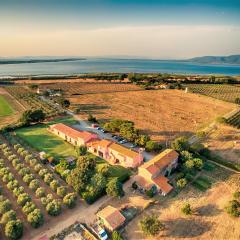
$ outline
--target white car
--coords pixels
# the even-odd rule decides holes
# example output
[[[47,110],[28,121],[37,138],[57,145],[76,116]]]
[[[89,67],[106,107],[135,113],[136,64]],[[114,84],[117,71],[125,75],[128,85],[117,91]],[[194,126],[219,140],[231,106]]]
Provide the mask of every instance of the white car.
[[[108,238],[107,231],[106,233],[105,229],[101,228],[101,230],[100,228],[98,234],[101,240],[107,240]]]

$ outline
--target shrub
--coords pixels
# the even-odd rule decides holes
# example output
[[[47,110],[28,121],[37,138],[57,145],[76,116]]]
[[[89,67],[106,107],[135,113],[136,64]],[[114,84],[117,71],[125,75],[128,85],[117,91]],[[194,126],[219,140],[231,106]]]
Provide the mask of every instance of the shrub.
[[[139,224],[141,229],[142,230],[144,234],[152,236],[154,236],[158,235],[160,231],[164,229],[164,225],[161,222],[157,217],[158,216],[147,216],[142,219],[141,219]]]
[[[182,188],[184,188],[187,184],[187,180],[184,178],[182,178],[178,180],[177,183],[177,187]]]
[[[31,201],[31,198],[27,193],[23,193],[19,195],[17,199],[18,206],[19,205],[24,206],[27,202]]]
[[[76,203],[77,197],[76,193],[71,193],[67,194],[63,199],[63,203],[69,208],[71,208],[75,207]]]
[[[153,189],[152,188],[146,191],[146,195],[151,198],[153,197],[155,193]]]
[[[39,209],[35,209],[35,210],[29,213],[27,217],[27,221],[31,224],[32,227],[37,228],[42,225],[43,225],[44,221],[43,215]]]
[[[2,178],[3,182],[6,183],[11,181],[14,180],[14,175],[11,173],[7,173],[9,174],[5,174]]]
[[[59,182],[57,180],[53,180],[52,182],[51,180],[50,186],[52,190],[56,192],[58,187],[59,187]]]
[[[34,179],[34,175],[32,174],[28,174],[23,177],[23,181],[28,184]]]
[[[28,202],[23,206],[22,211],[26,214],[28,214],[35,210],[36,208],[35,204],[32,202]]]
[[[44,177],[44,182],[48,184],[49,186],[51,182],[54,178],[53,179],[53,174],[49,173],[47,173]]]
[[[44,178],[45,175],[48,174],[48,170],[46,169],[41,169],[39,172],[39,176],[43,178]]]
[[[117,231],[113,231],[112,236],[112,240],[123,240],[123,238],[121,236]]]
[[[21,163],[22,162],[18,159],[13,159],[12,162],[13,167],[16,168],[17,165]]]
[[[37,173],[41,170],[43,169],[41,164],[36,164],[34,167],[34,171],[38,172]]]
[[[233,197],[235,199],[240,199],[240,191],[236,191],[238,192],[234,192]]]
[[[3,214],[11,209],[11,202],[7,199],[5,200],[0,202],[0,214]]]
[[[29,154],[25,156],[24,160],[28,163],[29,163],[33,156],[30,154]]]
[[[37,189],[35,193],[38,198],[44,197],[45,196],[45,192],[44,188],[41,187],[37,188]]]
[[[1,224],[5,224],[10,221],[12,220],[16,220],[16,212],[14,210],[10,210],[6,212],[2,215],[1,220]]]
[[[153,151],[157,152],[161,150],[162,148],[162,146],[158,143],[154,141],[150,140],[148,142],[147,140],[145,147],[146,151],[150,152]]]
[[[14,181],[10,181],[7,185],[7,188],[11,190],[11,191],[15,188],[19,186],[18,181],[16,180],[12,180]]]
[[[239,217],[240,215],[240,202],[237,201],[237,200],[233,200],[228,203],[228,206],[225,207],[226,212],[230,215],[234,217]]]
[[[11,221],[10,221],[6,224],[5,229],[5,233],[6,237],[12,240],[16,240],[22,237],[23,233],[23,225],[21,221],[19,220],[13,220]]]
[[[24,176],[28,174],[30,174],[31,171],[30,170],[28,167],[26,167],[19,170],[19,175]]]
[[[37,159],[31,159],[30,162],[30,166],[34,167],[38,162]]]
[[[192,213],[191,205],[189,203],[185,203],[183,207],[181,208],[181,212],[186,215],[191,215]]]
[[[184,162],[188,160],[194,159],[193,158],[193,154],[188,151],[184,150],[185,151],[181,151],[180,156],[181,156],[181,160]]]
[[[56,216],[60,214],[61,212],[61,206],[59,202],[55,200],[52,201],[46,205],[46,211],[47,211],[49,215],[54,216]]]
[[[201,170],[203,166],[203,162],[202,159],[198,158],[194,158],[193,160],[194,164],[194,167],[199,170]]]
[[[108,196],[119,197],[123,196],[124,194],[124,193],[121,182],[117,179],[119,178],[114,178],[107,183],[106,191]]]
[[[66,187],[62,186],[61,186],[57,188],[57,195],[61,196],[59,197],[64,197],[66,195],[67,191]]]
[[[39,186],[40,184],[39,180],[35,179],[31,181],[29,185],[29,188],[35,191]]]
[[[15,150],[17,150],[22,146],[19,144],[15,144],[14,147]]]
[[[20,187],[17,187],[13,189],[13,193],[17,198],[20,194],[24,193],[24,189],[21,185]]]
[[[110,167],[109,164],[105,164],[107,163],[103,164],[97,165],[96,169],[98,170],[96,171],[106,177],[108,176]]]

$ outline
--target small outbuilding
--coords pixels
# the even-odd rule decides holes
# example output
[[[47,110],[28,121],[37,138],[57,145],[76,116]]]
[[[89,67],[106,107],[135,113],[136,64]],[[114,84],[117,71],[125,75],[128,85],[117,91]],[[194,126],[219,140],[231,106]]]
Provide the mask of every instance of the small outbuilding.
[[[118,209],[113,207],[109,205],[97,213],[97,216],[99,219],[109,231],[113,231],[117,229],[123,225],[126,219]]]

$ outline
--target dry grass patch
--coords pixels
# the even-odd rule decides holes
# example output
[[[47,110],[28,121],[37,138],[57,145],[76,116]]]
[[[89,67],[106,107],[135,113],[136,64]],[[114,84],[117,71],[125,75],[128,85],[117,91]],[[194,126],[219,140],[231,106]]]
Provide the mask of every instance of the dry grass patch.
[[[108,93],[83,95],[78,97],[73,97],[69,98],[72,104],[79,105],[81,110],[87,113],[91,113],[101,120],[116,118],[127,119],[135,122],[136,127],[151,135],[156,140],[164,141],[167,139],[171,139],[181,134],[184,135],[190,135],[194,132],[208,123],[212,122],[215,118],[228,112],[234,108],[233,104],[224,102],[206,97],[177,90],[155,90],[151,91],[141,91],[118,93]]]
[[[144,214],[148,213],[148,214],[152,213],[158,215],[160,219],[165,225],[166,229],[157,237],[151,239],[163,239],[167,240],[178,239],[187,239],[191,240],[202,239],[221,239],[232,240],[239,239],[240,235],[240,222],[238,219],[230,217],[224,210],[225,207],[228,201],[232,200],[232,196],[233,192],[239,189],[239,184],[240,176],[236,174],[232,175],[229,171],[221,169],[221,172],[218,167],[213,174],[217,176],[221,175],[223,180],[216,182],[207,192],[203,193],[200,192],[191,186],[189,186],[177,196],[175,198],[167,197],[164,201],[163,199],[156,205],[151,208],[128,225],[125,232],[127,239],[147,239],[138,228],[138,223]],[[193,215],[189,216],[184,216],[180,210],[185,202],[189,202],[193,210]]]
[[[208,137],[204,143],[213,153],[219,155],[221,158],[231,162],[240,164],[240,130],[232,127],[230,126],[222,125],[218,125],[216,130],[208,136]]]

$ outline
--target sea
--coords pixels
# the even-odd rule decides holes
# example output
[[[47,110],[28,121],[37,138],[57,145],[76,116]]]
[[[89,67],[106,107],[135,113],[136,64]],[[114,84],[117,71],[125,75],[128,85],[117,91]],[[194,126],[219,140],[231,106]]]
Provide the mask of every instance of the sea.
[[[191,62],[186,61],[168,60],[159,60],[137,59],[122,59],[100,58],[88,58],[84,60],[69,61],[59,62],[51,62],[11,64],[0,64],[0,77],[9,76],[41,75],[71,75],[87,73],[113,72],[116,73],[127,73],[131,72],[140,73],[158,73],[181,74],[203,74],[230,75],[228,76],[236,75],[240,75],[240,65],[224,65],[202,64]]]

